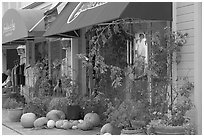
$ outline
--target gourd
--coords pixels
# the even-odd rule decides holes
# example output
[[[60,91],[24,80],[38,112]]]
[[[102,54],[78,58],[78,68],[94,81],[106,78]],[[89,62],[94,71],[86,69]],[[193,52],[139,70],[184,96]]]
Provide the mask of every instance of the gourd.
[[[32,128],[34,126],[34,122],[36,119],[36,115],[33,113],[26,113],[21,116],[21,120],[19,121],[21,121],[21,125],[25,128]]]
[[[35,128],[45,126],[43,125],[47,124],[48,120],[46,117],[42,117],[37,119],[34,121],[34,126]]]
[[[87,121],[83,121],[83,123],[79,123],[77,126],[77,128],[85,131],[93,129],[93,124]]]
[[[90,112],[92,113],[87,113],[84,117],[84,121],[89,122],[94,126],[98,126],[100,123],[100,118],[98,114],[96,113]]]
[[[58,120],[55,125],[57,129],[58,128],[62,128],[63,124],[63,120]]]
[[[77,120],[75,120],[72,122],[73,126],[77,126],[80,122]]]
[[[47,127],[50,128],[54,128],[55,125],[55,121],[53,120],[49,120],[47,123]]]
[[[64,121],[62,127],[63,129],[68,130],[66,129],[71,129],[73,125],[73,123],[69,121]]]
[[[100,131],[101,134],[110,133],[110,135],[113,131],[113,126],[109,123],[108,123],[104,125],[103,126]]]
[[[64,112],[63,112],[59,110],[51,110],[51,111],[47,113],[46,118],[47,116],[48,120],[54,120],[56,123],[56,121],[65,119],[65,115]]]
[[[106,134],[102,134],[105,135],[111,135],[111,133],[104,133]]]

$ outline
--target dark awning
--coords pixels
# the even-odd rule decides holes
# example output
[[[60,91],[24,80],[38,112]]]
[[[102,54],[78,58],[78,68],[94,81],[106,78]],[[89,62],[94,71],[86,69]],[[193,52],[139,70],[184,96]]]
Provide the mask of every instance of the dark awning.
[[[66,22],[61,28],[59,32],[61,33],[68,32],[75,30],[92,25],[117,19],[120,18],[135,18],[143,20],[153,20],[172,21],[172,3],[170,2],[109,2],[104,4],[103,4],[95,8],[91,8],[87,10],[82,12],[75,18],[68,23]]]
[[[42,36],[45,31],[45,24],[43,18],[44,14],[43,11],[39,10],[29,9],[22,9],[18,10],[14,9],[9,9],[4,15],[2,21],[2,43],[5,44],[9,42],[15,42],[16,40],[16,43],[20,42],[24,40],[24,38],[29,38]]]
[[[72,2],[67,5],[64,10],[58,17],[47,32],[46,32],[44,36],[50,36],[67,34],[69,35],[76,36],[74,32],[74,30],[76,30],[92,25],[117,19],[120,18],[135,18],[143,20],[153,20],[168,21],[172,21],[172,2],[109,2],[95,8],[91,8],[82,12],[75,18],[69,23],[67,23],[67,21],[71,14],[72,14],[77,11],[77,7],[80,8],[80,4],[78,3]]]
[[[76,38],[79,34],[78,35],[77,31],[72,31],[64,34],[60,34],[60,28],[66,23],[68,18],[72,12],[79,3],[80,2],[71,2],[67,3],[63,10],[61,12],[57,17],[55,20],[44,34],[44,36],[55,37],[71,37],[76,36]]]

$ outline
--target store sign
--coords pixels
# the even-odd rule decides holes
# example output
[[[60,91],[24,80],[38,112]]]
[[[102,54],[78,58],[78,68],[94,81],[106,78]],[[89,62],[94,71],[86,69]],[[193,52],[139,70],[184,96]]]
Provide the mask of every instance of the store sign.
[[[73,11],[69,17],[67,21],[67,23],[69,23],[73,21],[75,19],[83,12],[94,8],[98,7],[107,3],[108,2],[80,2],[77,6]]]
[[[6,22],[3,26],[3,31],[2,29],[3,33],[4,36],[9,36],[13,34],[13,30],[14,32],[16,28],[15,27],[15,23],[12,18],[11,22],[7,23]]]

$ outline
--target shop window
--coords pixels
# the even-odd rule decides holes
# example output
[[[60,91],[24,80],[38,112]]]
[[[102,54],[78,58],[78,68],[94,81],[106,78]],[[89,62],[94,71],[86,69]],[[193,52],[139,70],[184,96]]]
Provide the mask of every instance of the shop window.
[[[48,46],[46,42],[45,41],[41,42],[35,43],[35,62],[41,61],[43,59],[48,57]]]
[[[8,49],[6,50],[7,54],[6,52],[7,58],[7,69],[11,69],[10,70],[15,66],[15,61],[18,60],[18,62],[20,58],[19,57],[17,53],[17,50],[15,49]]]
[[[145,64],[151,63],[149,61],[149,56],[153,54],[158,54],[158,49],[153,47],[152,42],[153,36],[156,32],[159,36],[162,44],[165,44],[164,33],[164,29],[167,25],[168,27],[168,22],[156,22],[147,21],[143,22],[136,22],[128,25],[129,29],[129,33],[133,35],[135,37],[131,40],[124,40],[125,38],[120,36],[120,34],[114,35],[110,41],[104,46],[105,48],[101,47],[101,54],[104,58],[105,63],[109,65],[114,65],[119,67],[122,68],[126,67],[128,65],[134,65],[135,61],[139,59],[143,60],[144,64]],[[98,88],[100,91],[101,79],[97,72],[93,69],[95,66],[95,60],[96,62],[95,56],[89,54],[92,47],[90,44],[90,42],[93,36],[95,36],[96,32],[94,32],[94,27],[89,31],[91,32],[86,33],[86,52],[87,58],[88,56],[91,61],[92,67],[87,69],[86,73],[87,73],[86,77],[87,89],[87,94],[90,95],[94,90],[94,88]],[[143,90],[147,92],[149,90],[154,86],[158,84],[158,79],[153,79],[149,80],[147,76],[148,75],[144,75],[143,83],[141,84],[145,85],[138,88],[143,88]],[[112,83],[110,79],[110,72],[107,76],[105,83],[103,86],[104,90],[102,91],[107,92],[107,94],[115,92],[114,96],[115,95],[118,95],[123,92],[114,91],[116,90],[110,87]],[[166,69],[168,67],[164,64],[167,64],[164,62],[162,67],[163,67],[162,72],[160,75],[164,76],[168,74]],[[143,70],[142,75],[145,70],[145,65],[144,65]],[[119,90],[123,90],[122,88]],[[103,77],[105,77],[104,74]]]
[[[62,76],[71,76],[71,71],[72,73],[71,68],[71,39],[67,38],[65,40],[65,38],[61,40],[62,52],[62,64],[61,66]]]

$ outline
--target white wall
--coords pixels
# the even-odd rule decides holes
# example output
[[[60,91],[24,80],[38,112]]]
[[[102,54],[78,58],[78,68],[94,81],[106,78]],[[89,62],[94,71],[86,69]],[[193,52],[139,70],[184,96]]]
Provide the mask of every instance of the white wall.
[[[179,78],[184,78],[182,77],[188,76],[191,82],[192,81],[193,83],[194,79],[194,65],[192,65],[194,62],[194,50],[193,50],[195,45],[194,44],[194,29],[195,31],[194,22],[194,3],[182,3],[178,2],[177,4],[176,2],[176,25],[177,31],[182,31],[183,33],[187,32],[189,35],[187,39],[187,42],[183,47],[181,51],[181,62],[178,64],[177,69],[177,73]]]
[[[202,103],[201,76],[202,72],[201,63],[201,59],[202,55],[201,50],[202,45],[201,44],[201,17],[202,19],[201,12],[201,3],[187,2],[176,2],[178,3],[174,3],[174,8],[173,6],[174,12],[173,11],[174,15],[173,27],[175,30],[188,33],[187,43],[184,45],[181,51],[181,61],[177,66],[177,72],[178,80],[180,81],[183,77],[188,76],[190,81],[195,83],[194,84],[195,88],[194,89],[194,93],[193,97],[194,103],[196,107],[194,112],[192,112],[191,116],[193,116],[192,120],[193,119],[197,126],[197,128],[198,134],[202,134]],[[182,83],[178,82],[178,86]]]

